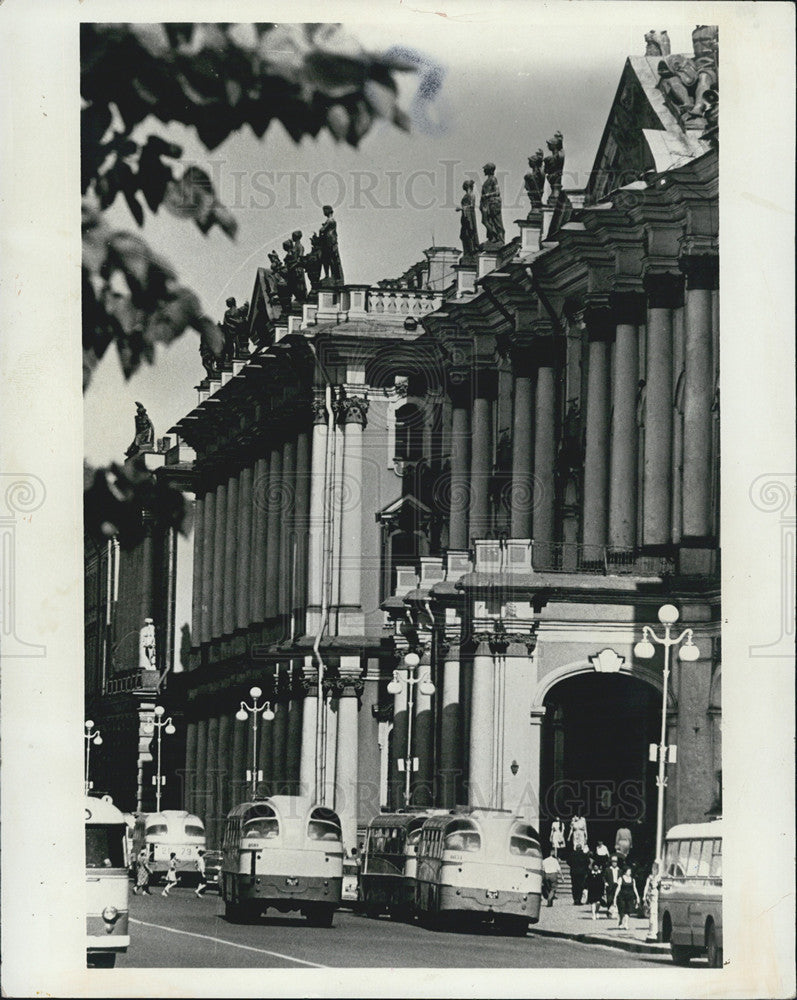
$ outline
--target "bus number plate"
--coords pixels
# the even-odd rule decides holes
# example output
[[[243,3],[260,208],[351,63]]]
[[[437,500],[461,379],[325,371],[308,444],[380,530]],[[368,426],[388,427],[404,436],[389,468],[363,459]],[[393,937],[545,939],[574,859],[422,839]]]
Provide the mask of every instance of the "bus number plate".
[[[299,881],[298,877],[286,877],[286,885],[291,886],[289,887],[294,887],[298,885]]]
[[[486,898],[491,899],[497,899],[499,895],[499,890],[486,890]]]

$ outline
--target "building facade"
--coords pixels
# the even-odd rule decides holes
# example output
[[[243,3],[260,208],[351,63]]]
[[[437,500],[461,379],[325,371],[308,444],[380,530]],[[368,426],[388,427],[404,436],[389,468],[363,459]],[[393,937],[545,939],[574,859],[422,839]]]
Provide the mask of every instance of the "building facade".
[[[513,809],[546,832],[552,817],[585,814],[594,836],[609,841],[618,825],[632,825],[638,846],[652,848],[656,806],[656,769],[648,750],[661,736],[664,649],[643,661],[633,649],[664,603],[679,607],[679,627],[692,628],[699,659],[671,664],[666,710],[668,771],[665,825],[701,819],[718,809],[721,771],[720,692],[718,188],[716,138],[716,30],[696,28],[694,57],[670,57],[660,39],[648,42],[648,55],[628,59],[586,189],[564,192],[550,167],[546,200],[536,197],[512,240],[483,244],[475,255],[435,246],[399,279],[366,286],[322,281],[303,303],[279,301],[272,271],[259,268],[246,320],[248,340],[199,385],[197,406],[176,424],[173,456],[196,500],[189,665],[171,688],[185,721],[185,807],[203,816],[214,844],[227,810],[253,791],[305,791],[339,811],[349,850],[363,825],[382,807],[471,804]],[[235,718],[255,686],[275,713]],[[674,58],[692,61],[686,85],[667,68]],[[180,449],[196,453],[189,468]]]

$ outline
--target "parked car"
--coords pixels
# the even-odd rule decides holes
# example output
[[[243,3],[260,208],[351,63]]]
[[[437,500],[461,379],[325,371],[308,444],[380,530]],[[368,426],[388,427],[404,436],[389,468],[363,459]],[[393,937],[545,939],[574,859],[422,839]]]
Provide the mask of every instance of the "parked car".
[[[223,851],[207,850],[204,855],[207,882],[209,887],[219,887],[220,872],[223,856]]]

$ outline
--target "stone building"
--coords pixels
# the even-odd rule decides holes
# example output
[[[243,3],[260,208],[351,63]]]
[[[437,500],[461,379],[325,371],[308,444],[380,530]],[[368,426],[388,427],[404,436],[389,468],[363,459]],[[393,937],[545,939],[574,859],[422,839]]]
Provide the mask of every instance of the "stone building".
[[[451,247],[433,247],[400,279],[367,286],[322,282],[306,301],[287,306],[270,270],[259,268],[246,320],[251,349],[242,345],[198,386],[198,403],[172,430],[197,453],[189,477],[196,499],[190,668],[177,679],[186,723],[186,808],[204,815],[211,839],[218,840],[222,816],[262,778],[263,790],[307,790],[340,811],[349,849],[366,821],[383,806],[471,803],[518,810],[545,832],[553,815],[585,814],[593,838],[612,839],[618,825],[633,825],[638,846],[651,847],[656,811],[656,765],[648,759],[662,721],[663,650],[642,661],[633,648],[664,603],[678,606],[681,626],[693,629],[698,660],[672,663],[667,703],[668,782],[665,825],[699,819],[718,808],[720,780],[719,354],[716,29],[696,28],[694,56],[671,56],[660,36],[648,41],[649,55],[629,58],[585,189],[561,190],[562,137],[548,141],[546,200],[535,196],[512,241],[466,257]],[[256,685],[275,716],[235,719]]]

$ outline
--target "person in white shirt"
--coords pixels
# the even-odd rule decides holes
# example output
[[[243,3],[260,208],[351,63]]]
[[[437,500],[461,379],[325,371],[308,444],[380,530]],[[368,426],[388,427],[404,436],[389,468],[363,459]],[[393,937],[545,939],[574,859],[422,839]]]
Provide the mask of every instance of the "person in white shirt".
[[[547,906],[551,907],[556,897],[558,883],[561,875],[561,867],[556,855],[552,852],[542,862],[543,877],[542,882],[542,891],[543,895],[547,900]]]
[[[204,850],[200,849],[196,860],[196,864],[199,875],[199,882],[194,894],[198,897],[201,896],[204,891],[207,887],[206,868],[206,863],[204,857]]]

